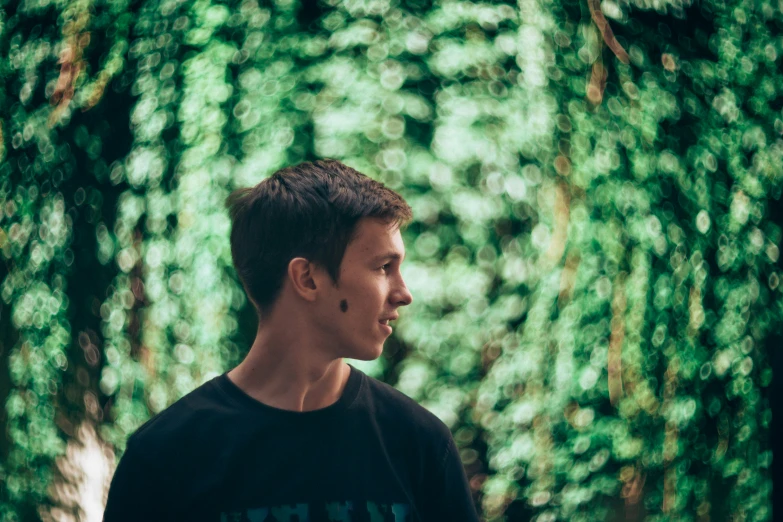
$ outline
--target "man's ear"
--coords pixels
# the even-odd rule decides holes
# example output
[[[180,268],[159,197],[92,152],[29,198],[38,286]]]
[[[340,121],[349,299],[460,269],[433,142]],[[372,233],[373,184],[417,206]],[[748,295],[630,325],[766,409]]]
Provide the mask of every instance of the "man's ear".
[[[313,263],[302,257],[298,257],[293,259],[289,262],[287,274],[293,289],[299,296],[308,301],[315,301],[319,287],[322,282],[318,267]]]

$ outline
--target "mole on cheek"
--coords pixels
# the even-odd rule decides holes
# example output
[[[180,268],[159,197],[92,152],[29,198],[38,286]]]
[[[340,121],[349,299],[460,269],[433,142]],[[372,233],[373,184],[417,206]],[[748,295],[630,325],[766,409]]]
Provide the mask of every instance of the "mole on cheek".
[[[348,305],[347,300],[341,300],[340,304],[340,308],[342,312],[346,312],[348,309]]]

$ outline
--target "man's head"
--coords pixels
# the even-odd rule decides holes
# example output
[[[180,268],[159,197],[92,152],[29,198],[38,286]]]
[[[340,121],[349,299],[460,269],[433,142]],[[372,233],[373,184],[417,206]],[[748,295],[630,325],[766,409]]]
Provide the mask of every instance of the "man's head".
[[[400,231],[412,220],[412,211],[402,197],[382,184],[335,160],[322,160],[281,169],[254,187],[237,190],[226,199],[232,221],[231,242],[232,258],[239,277],[262,323],[280,306],[288,307],[287,312],[302,312],[311,326],[331,344],[377,345],[382,343],[389,331],[377,321],[395,315],[397,307],[409,304],[412,300],[399,271],[404,249]],[[351,353],[352,358],[377,357],[378,353]],[[396,254],[400,258],[382,258],[387,253]]]

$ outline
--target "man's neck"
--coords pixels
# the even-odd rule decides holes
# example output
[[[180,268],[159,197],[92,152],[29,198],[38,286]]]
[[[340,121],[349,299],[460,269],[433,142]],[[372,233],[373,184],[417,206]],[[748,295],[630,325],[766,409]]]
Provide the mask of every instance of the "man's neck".
[[[229,379],[249,396],[266,405],[285,410],[303,412],[321,409],[334,404],[341,396],[350,375],[350,366],[342,359],[319,361],[311,356],[278,346],[273,348],[254,344],[247,356],[238,366],[228,372]]]

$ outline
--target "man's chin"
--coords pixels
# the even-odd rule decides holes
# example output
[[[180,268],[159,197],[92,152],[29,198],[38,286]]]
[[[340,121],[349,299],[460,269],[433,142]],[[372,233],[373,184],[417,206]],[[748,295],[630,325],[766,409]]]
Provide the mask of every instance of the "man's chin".
[[[349,355],[345,355],[345,358],[368,362],[375,360],[379,358],[383,352],[383,346],[381,346],[375,351],[370,350],[356,351]]]

